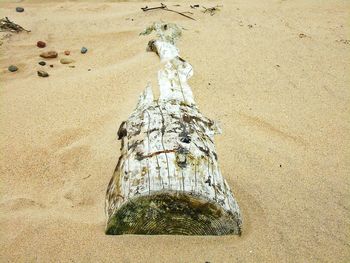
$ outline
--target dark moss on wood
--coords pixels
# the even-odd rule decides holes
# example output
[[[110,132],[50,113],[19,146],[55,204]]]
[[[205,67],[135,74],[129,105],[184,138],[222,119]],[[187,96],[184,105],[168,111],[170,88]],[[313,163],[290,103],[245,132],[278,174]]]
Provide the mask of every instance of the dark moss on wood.
[[[149,196],[142,196],[130,200],[121,207],[118,210],[110,219],[107,224],[106,233],[111,235],[132,234],[171,235],[175,234],[184,235],[217,235],[240,234],[241,232],[239,219],[234,215],[222,209],[219,205],[189,193],[172,192],[154,194]]]

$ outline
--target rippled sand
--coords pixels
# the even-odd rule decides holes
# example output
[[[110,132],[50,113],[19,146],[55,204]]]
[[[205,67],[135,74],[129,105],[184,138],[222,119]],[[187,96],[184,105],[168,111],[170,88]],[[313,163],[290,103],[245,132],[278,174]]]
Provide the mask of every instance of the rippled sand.
[[[167,3],[173,9],[193,12],[194,21],[174,13],[161,11],[141,12],[146,2],[52,2],[40,0],[15,3],[1,0],[0,17],[6,16],[33,32],[3,36],[0,55],[0,262],[237,262],[348,262],[350,258],[349,180],[350,168],[350,73],[349,17],[350,5],[347,1],[286,0],[276,1],[244,0],[202,3],[207,7],[223,3],[222,11],[212,17],[188,6],[197,2],[183,1]],[[161,66],[157,55],[145,51],[149,37],[137,35],[149,24],[160,19],[180,24],[187,29],[178,44],[182,57],[193,65],[194,75],[190,82],[198,105],[205,115],[220,122],[224,133],[215,139],[222,172],[235,193],[244,217],[243,235],[219,237],[154,236],[105,236],[104,200],[106,189],[118,159],[120,145],[116,135],[119,125],[134,109],[138,96],[149,81],[156,87],[158,70]],[[57,50],[60,58],[51,60],[54,68],[38,66],[40,49],[35,46],[38,39],[47,42],[46,50]],[[71,50],[70,58],[76,61],[74,68],[58,63],[65,50]],[[42,68],[51,75],[47,78],[39,78],[35,72]],[[20,68],[16,73],[7,72],[7,67],[13,63]],[[15,13],[16,5],[25,7],[24,13]],[[89,48],[86,54],[79,54],[82,46]],[[146,5],[157,6],[158,1]]]

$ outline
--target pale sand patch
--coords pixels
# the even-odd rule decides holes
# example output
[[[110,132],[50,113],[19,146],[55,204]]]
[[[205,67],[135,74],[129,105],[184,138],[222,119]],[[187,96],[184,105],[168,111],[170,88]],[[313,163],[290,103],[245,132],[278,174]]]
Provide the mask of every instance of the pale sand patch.
[[[345,1],[242,1],[205,2],[205,7],[223,3],[222,11],[213,16],[188,8],[196,2],[180,1],[178,10],[193,12],[197,22],[170,12],[158,11],[143,13],[140,9],[145,3],[131,2],[116,3],[99,1],[53,2],[40,0],[1,4],[0,17],[6,16],[33,32],[18,34],[4,40],[0,50],[0,155],[0,225],[0,260],[6,262],[58,262],[268,262],[346,262],[350,260],[349,230],[350,118],[349,106],[350,90],[350,45],[341,40],[349,40],[349,3]],[[104,231],[104,201],[106,188],[117,162],[120,144],[116,139],[119,125],[135,107],[138,96],[149,80],[156,88],[157,70],[161,67],[155,53],[144,52],[149,38],[137,35],[150,23],[160,19],[180,24],[187,29],[178,44],[182,56],[193,65],[194,75],[190,82],[196,100],[204,115],[220,121],[224,133],[215,139],[222,173],[233,189],[242,211],[244,222],[243,236],[207,237],[160,236],[105,236]],[[76,62],[74,69],[59,63],[59,59],[52,60],[53,68],[45,67],[51,77],[45,79],[37,77],[40,50],[35,45],[38,40],[47,41],[47,50],[57,50],[61,58],[67,48]],[[19,72],[11,73],[6,69],[12,63],[19,67]],[[84,45],[90,50],[84,56],[78,51]],[[25,7],[24,13],[15,13],[16,5]],[[159,5],[155,1],[147,6]]]

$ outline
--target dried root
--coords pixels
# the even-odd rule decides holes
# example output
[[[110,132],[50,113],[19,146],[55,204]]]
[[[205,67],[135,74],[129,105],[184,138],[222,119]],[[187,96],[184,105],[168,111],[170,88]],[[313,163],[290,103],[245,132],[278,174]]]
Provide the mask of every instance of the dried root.
[[[23,31],[30,32],[30,30],[27,30],[25,29],[21,26],[11,21],[10,21],[8,17],[7,17],[0,19],[0,32],[6,32],[6,31],[19,33],[19,32]]]
[[[210,8],[207,8],[203,6],[201,6],[205,9],[201,12],[205,13],[209,13],[212,17],[216,12],[221,10],[220,7],[221,9],[222,5],[218,5]]]

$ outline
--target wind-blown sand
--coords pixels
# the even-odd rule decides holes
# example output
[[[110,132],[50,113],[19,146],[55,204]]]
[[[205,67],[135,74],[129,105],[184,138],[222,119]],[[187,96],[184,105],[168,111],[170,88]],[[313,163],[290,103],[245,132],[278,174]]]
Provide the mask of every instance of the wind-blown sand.
[[[6,16],[33,32],[16,34],[2,40],[0,60],[0,142],[1,146],[0,209],[0,262],[262,262],[350,262],[350,191],[349,187],[350,161],[350,48],[349,19],[350,3],[346,1],[259,1],[238,1],[206,2],[205,7],[223,3],[222,11],[212,16],[190,8],[191,1],[179,1],[180,7],[168,6],[181,11],[193,11],[196,22],[174,13],[162,11],[141,12],[146,3],[76,2],[50,2],[41,0],[1,4],[0,17]],[[215,139],[222,173],[232,188],[241,208],[244,219],[243,236],[205,237],[167,236],[105,236],[104,231],[105,220],[104,209],[105,190],[118,160],[120,146],[116,136],[119,125],[134,109],[139,95],[150,80],[157,93],[157,71],[161,66],[157,55],[144,51],[151,36],[146,37],[137,35],[149,24],[160,19],[180,24],[187,29],[178,43],[182,57],[192,64],[195,74],[189,81],[202,113],[220,122],[224,133]],[[40,49],[35,46],[38,40],[46,41],[48,45],[44,50],[57,50],[61,58],[65,49],[71,50],[71,58],[76,60],[75,68],[60,64],[58,59],[52,59],[53,68],[38,66]],[[47,78],[39,78],[35,72],[43,68],[51,75]],[[7,67],[13,63],[20,68],[16,73],[7,72]],[[84,45],[90,50],[84,56],[78,51]],[[16,5],[25,7],[24,13],[15,13]],[[159,5],[155,1],[147,6]]]

